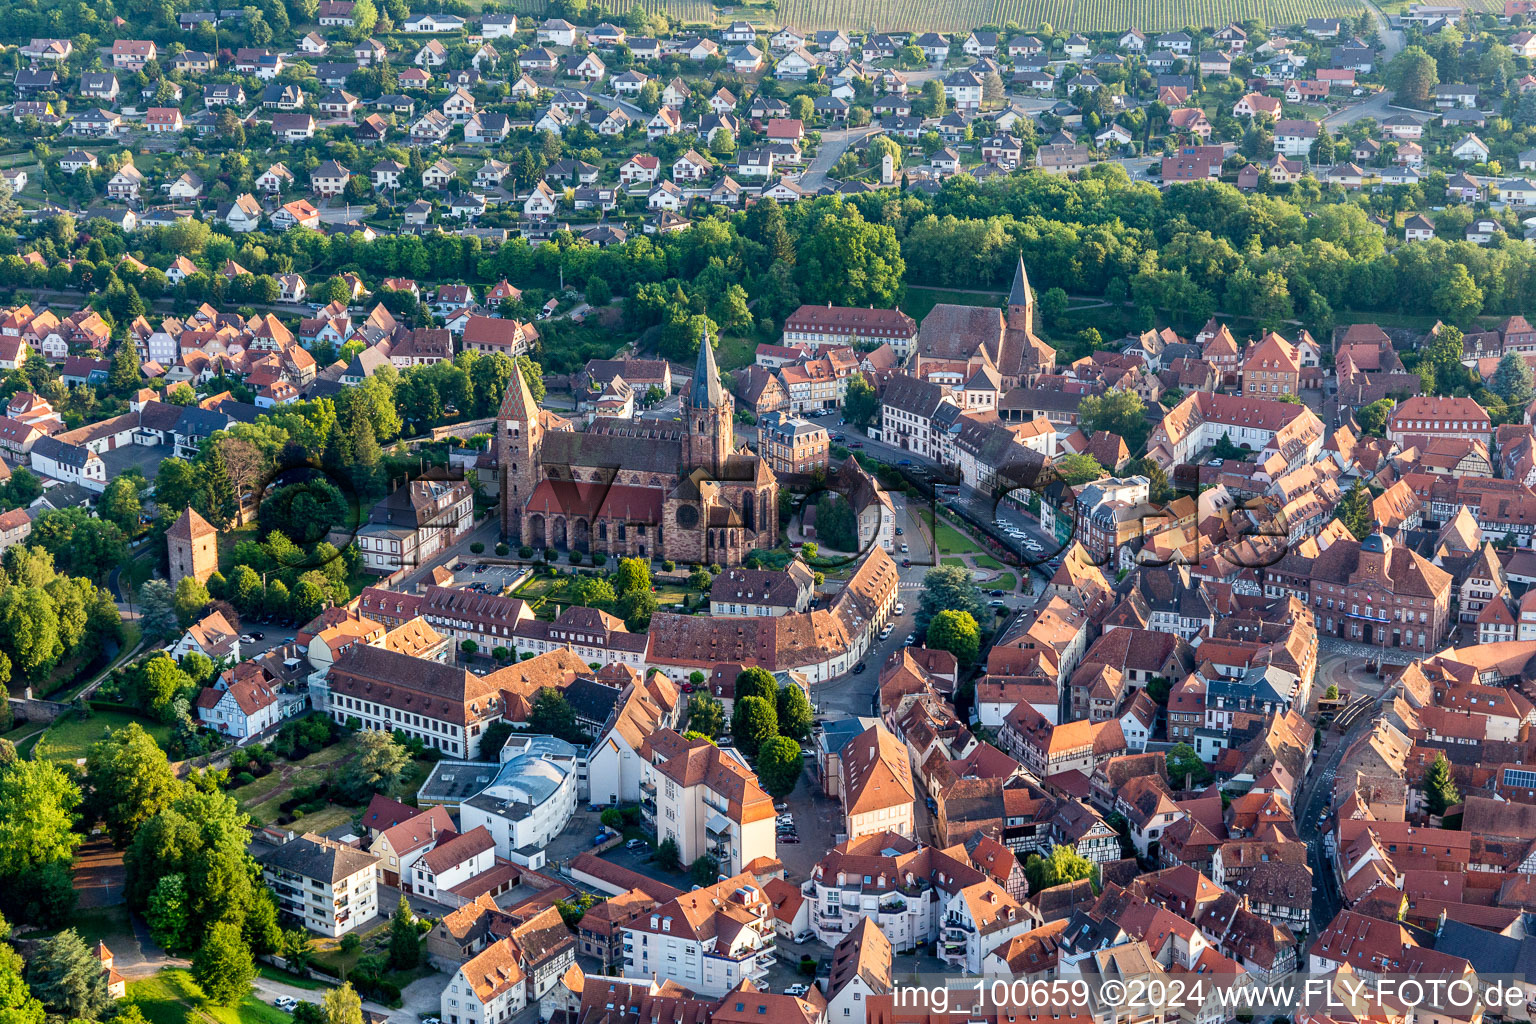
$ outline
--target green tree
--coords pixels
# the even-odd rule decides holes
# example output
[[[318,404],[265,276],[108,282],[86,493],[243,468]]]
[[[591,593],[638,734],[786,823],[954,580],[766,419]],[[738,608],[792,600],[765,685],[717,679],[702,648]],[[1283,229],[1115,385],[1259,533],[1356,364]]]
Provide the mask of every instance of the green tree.
[[[975,661],[980,649],[980,629],[976,619],[967,611],[944,610],[934,615],[925,634],[928,648],[950,651],[963,665],[968,665]]]
[[[1031,856],[1025,864],[1025,871],[1032,894],[1044,889],[1084,879],[1096,878],[1097,866],[1068,845],[1056,845],[1049,856]]]
[[[848,376],[844,399],[844,418],[850,423],[865,427],[874,423],[879,416],[880,406],[876,389],[861,373]]]
[[[18,953],[8,945],[0,944],[0,1020],[8,1024],[44,1024],[45,1010],[42,1004],[27,987],[23,974],[24,962]],[[145,1024],[141,1015],[138,1021],[131,1020],[127,1012],[120,1012],[114,1019],[115,1024]]]
[[[1432,306],[1436,314],[1448,320],[1465,322],[1482,311],[1484,303],[1484,291],[1472,278],[1465,264],[1456,262],[1433,293]]]
[[[777,799],[787,796],[794,791],[803,769],[802,749],[796,741],[786,736],[776,736],[765,740],[758,753],[756,767],[759,780],[768,793]]]
[[[753,696],[760,697],[771,703],[776,703],[779,686],[772,674],[759,666],[750,666],[739,673],[735,681],[734,700],[739,701],[744,697]]]
[[[113,1003],[107,988],[106,976],[90,948],[73,928],[69,928],[41,941],[29,963],[28,979],[35,994],[49,1012],[70,1020],[96,1021],[105,1019]]]
[[[1432,815],[1444,815],[1447,810],[1461,801],[1461,794],[1452,776],[1450,764],[1443,752],[1439,753],[1426,771],[1424,779],[1423,787],[1429,811]]]
[[[179,627],[174,595],[167,581],[151,579],[145,582],[140,588],[139,598],[141,627],[150,637],[162,637],[177,631]]]
[[[688,700],[688,726],[690,730],[696,731],[712,739],[719,735],[724,725],[724,709],[722,703],[706,693],[695,693]]]
[[[179,873],[165,876],[159,880],[149,898],[145,915],[156,943],[173,952],[181,952],[194,945],[193,938],[189,932],[189,910],[185,876]]]
[[[715,857],[705,854],[695,859],[689,867],[689,875],[694,884],[701,887],[714,884],[718,881],[720,868],[719,862]]]
[[[127,553],[127,542],[122,530],[111,520],[94,517],[83,508],[73,507],[45,512],[34,521],[29,543],[40,546],[52,554],[57,565],[67,573],[95,579],[103,577],[125,560]]]
[[[349,981],[338,988],[328,990],[322,1000],[322,1008],[324,1016],[324,1024],[362,1024],[363,1018],[360,998]]]
[[[1431,91],[1439,82],[1437,62],[1426,50],[1419,46],[1409,46],[1399,53],[1388,63],[1385,76],[1388,84],[1395,91],[1397,101],[1416,106],[1423,106],[1427,101]]]
[[[765,742],[777,735],[778,727],[775,705],[759,696],[751,696],[735,699],[732,718],[732,734],[735,745],[749,756],[755,756]]]
[[[810,736],[813,720],[813,710],[804,690],[798,684],[790,683],[779,687],[777,695],[776,710],[779,731],[782,735],[798,741],[804,741]]]
[[[359,756],[349,764],[344,781],[344,788],[358,799],[365,799],[365,794],[386,792],[399,781],[409,761],[409,755],[403,744],[391,733],[380,730],[365,729],[358,734]]]
[[[140,386],[143,381],[141,362],[134,342],[126,339],[117,345],[113,355],[108,380],[108,387],[116,393],[125,394]]]
[[[200,944],[193,960],[192,970],[194,978],[210,1000],[218,1006],[235,1006],[246,996],[257,973],[251,951],[242,936],[238,926],[227,922],[219,922],[214,924]]]
[[[420,958],[420,935],[407,898],[403,894],[399,900],[394,917],[391,922],[389,955],[390,967],[395,970],[412,970],[418,965]]]
[[[1384,438],[1386,425],[1394,405],[1391,399],[1384,398],[1355,410],[1355,418],[1364,434]]]
[[[1177,743],[1166,754],[1166,765],[1169,778],[1176,787],[1183,788],[1186,779],[1190,779],[1195,786],[1203,785],[1211,779],[1211,771],[1200,758],[1192,746],[1186,743]]]
[[[1356,540],[1362,540],[1374,530],[1374,519],[1372,499],[1369,490],[1358,479],[1337,506],[1335,517],[1344,524]]]
[[[552,735],[571,741],[582,739],[582,735],[574,710],[561,692],[553,687],[544,687],[538,691],[529,715],[529,727],[533,732]]]
[[[201,469],[208,495],[206,519],[217,529],[225,529],[232,524],[239,512],[239,504],[234,485],[221,445],[214,443],[204,447]]]
[[[179,784],[163,751],[138,722],[130,722],[90,746],[86,759],[86,774],[90,787],[86,808],[93,818],[103,821],[115,847],[122,850],[144,821],[168,808]]]
[[[179,622],[184,628],[191,625],[200,619],[211,600],[207,586],[191,576],[182,578],[177,584],[175,594],[175,606]]]
[[[1075,486],[1101,479],[1109,474],[1090,454],[1071,454],[1054,459],[1053,467],[1064,483]]]
[[[648,590],[627,592],[617,602],[617,612],[625,621],[626,628],[631,632],[638,633],[644,632],[648,629],[652,617],[659,607],[658,599]]]
[[[29,873],[54,864],[68,864],[82,838],[74,831],[75,813],[82,800],[80,790],[53,761],[46,760],[26,761],[18,760],[0,767],[0,881],[12,886]]]
[[[1510,351],[1502,357],[1492,379],[1490,388],[1511,406],[1522,408],[1531,401],[1533,390],[1533,374],[1530,366],[1521,353]]]
[[[98,511],[101,517],[114,525],[125,535],[136,535],[141,529],[139,520],[142,513],[137,484],[133,478],[126,476],[118,476],[109,483],[98,502]]]
[[[613,587],[607,580],[593,577],[582,578],[576,588],[579,595],[579,603],[584,606],[601,605],[611,605],[615,603],[616,597]]]
[[[669,870],[675,870],[680,862],[680,852],[678,844],[674,838],[669,837],[657,845],[655,858],[658,864]]]
[[[653,587],[649,561],[639,558],[620,558],[612,579],[615,591],[621,596],[636,592],[650,592]]]
[[[954,610],[969,614],[973,621],[979,621],[983,614],[984,605],[981,593],[971,572],[963,566],[940,565],[925,573],[916,622],[917,632],[926,637],[929,624],[939,612]]]
[[[850,503],[840,494],[829,491],[823,495],[816,505],[816,534],[829,548],[844,552],[855,552],[859,551],[858,522]]]
[[[1080,400],[1078,410],[1082,429],[1088,433],[1103,431],[1120,436],[1133,453],[1143,446],[1150,429],[1143,400],[1134,391],[1115,389],[1100,395],[1088,395]]]

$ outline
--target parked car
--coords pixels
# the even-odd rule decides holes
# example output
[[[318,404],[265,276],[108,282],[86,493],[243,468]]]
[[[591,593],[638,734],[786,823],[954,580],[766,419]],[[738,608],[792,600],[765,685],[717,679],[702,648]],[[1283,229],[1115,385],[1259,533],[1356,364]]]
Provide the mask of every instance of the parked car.
[[[853,674],[860,674],[866,670],[866,663],[862,662],[857,663],[853,669]]]
[[[895,528],[895,535],[900,536],[904,535],[904,531],[902,527],[899,526]]]
[[[254,635],[246,634],[242,634],[239,638],[240,643],[245,644],[255,643]]]
[[[899,615],[904,614],[905,607],[903,602],[898,602],[894,607],[895,614]]]
[[[260,641],[264,639],[264,633],[260,631],[251,631],[250,635],[254,641]]]
[[[799,944],[804,944],[815,940],[815,933],[809,930],[805,930],[795,935],[793,941]]]
[[[273,1006],[280,1010],[291,1013],[296,1007],[298,1002],[295,998],[287,996],[278,996],[273,1001]]]
[[[646,848],[648,844],[643,840],[639,839],[631,839],[625,843],[626,850],[642,850]]]
[[[792,845],[799,844],[800,840],[797,836],[791,835],[781,836],[777,840],[783,843]]]
[[[785,812],[788,810],[787,803],[781,801],[774,804],[774,810],[777,812]]]
[[[786,987],[783,991],[785,995],[798,997],[806,994],[809,990],[808,984],[803,983],[797,983]]]

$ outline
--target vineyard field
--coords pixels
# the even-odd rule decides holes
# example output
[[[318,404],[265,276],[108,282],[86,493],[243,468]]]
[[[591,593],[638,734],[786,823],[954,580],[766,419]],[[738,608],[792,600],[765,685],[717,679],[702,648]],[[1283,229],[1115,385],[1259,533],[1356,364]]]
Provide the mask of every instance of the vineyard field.
[[[907,0],[779,0],[779,12],[771,20],[803,30],[842,29],[854,32],[895,30],[961,32],[984,25],[1017,24],[1031,30],[1044,22],[1061,31],[1116,32],[1135,27],[1148,32],[1170,31],[1190,25],[1215,27],[1251,18],[1273,26],[1299,24],[1311,17],[1356,17],[1367,10],[1361,0],[950,0],[942,4],[917,4]],[[763,7],[717,8],[706,0],[639,0],[647,11],[661,11],[683,25],[723,22],[744,15],[753,22],[762,21]],[[548,0],[519,0],[518,9],[534,15],[544,14]],[[1502,0],[1471,0],[1472,6],[1502,10]]]

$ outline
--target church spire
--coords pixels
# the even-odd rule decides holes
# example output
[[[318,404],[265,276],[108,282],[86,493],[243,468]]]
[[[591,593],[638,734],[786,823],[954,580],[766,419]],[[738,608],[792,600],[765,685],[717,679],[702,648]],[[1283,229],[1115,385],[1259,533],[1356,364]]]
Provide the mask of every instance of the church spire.
[[[720,407],[724,401],[724,397],[710,339],[706,328],[701,341],[695,371],[690,387],[690,405],[696,409],[712,409]]]
[[[517,420],[530,423],[535,422],[538,416],[538,407],[520,366],[515,366],[515,371],[505,393],[498,417],[503,420]]]
[[[1014,278],[1008,299],[1008,306],[1027,307],[1032,306],[1033,298],[1021,252],[1018,262]]]

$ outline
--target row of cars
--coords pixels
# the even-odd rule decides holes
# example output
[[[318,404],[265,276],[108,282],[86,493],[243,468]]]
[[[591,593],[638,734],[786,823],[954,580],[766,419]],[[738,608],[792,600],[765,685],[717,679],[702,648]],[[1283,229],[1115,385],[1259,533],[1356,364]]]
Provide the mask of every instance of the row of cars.
[[[776,838],[779,843],[794,845],[800,843],[793,816],[785,810],[781,810],[776,819]],[[778,804],[775,808],[785,808],[784,804]]]

